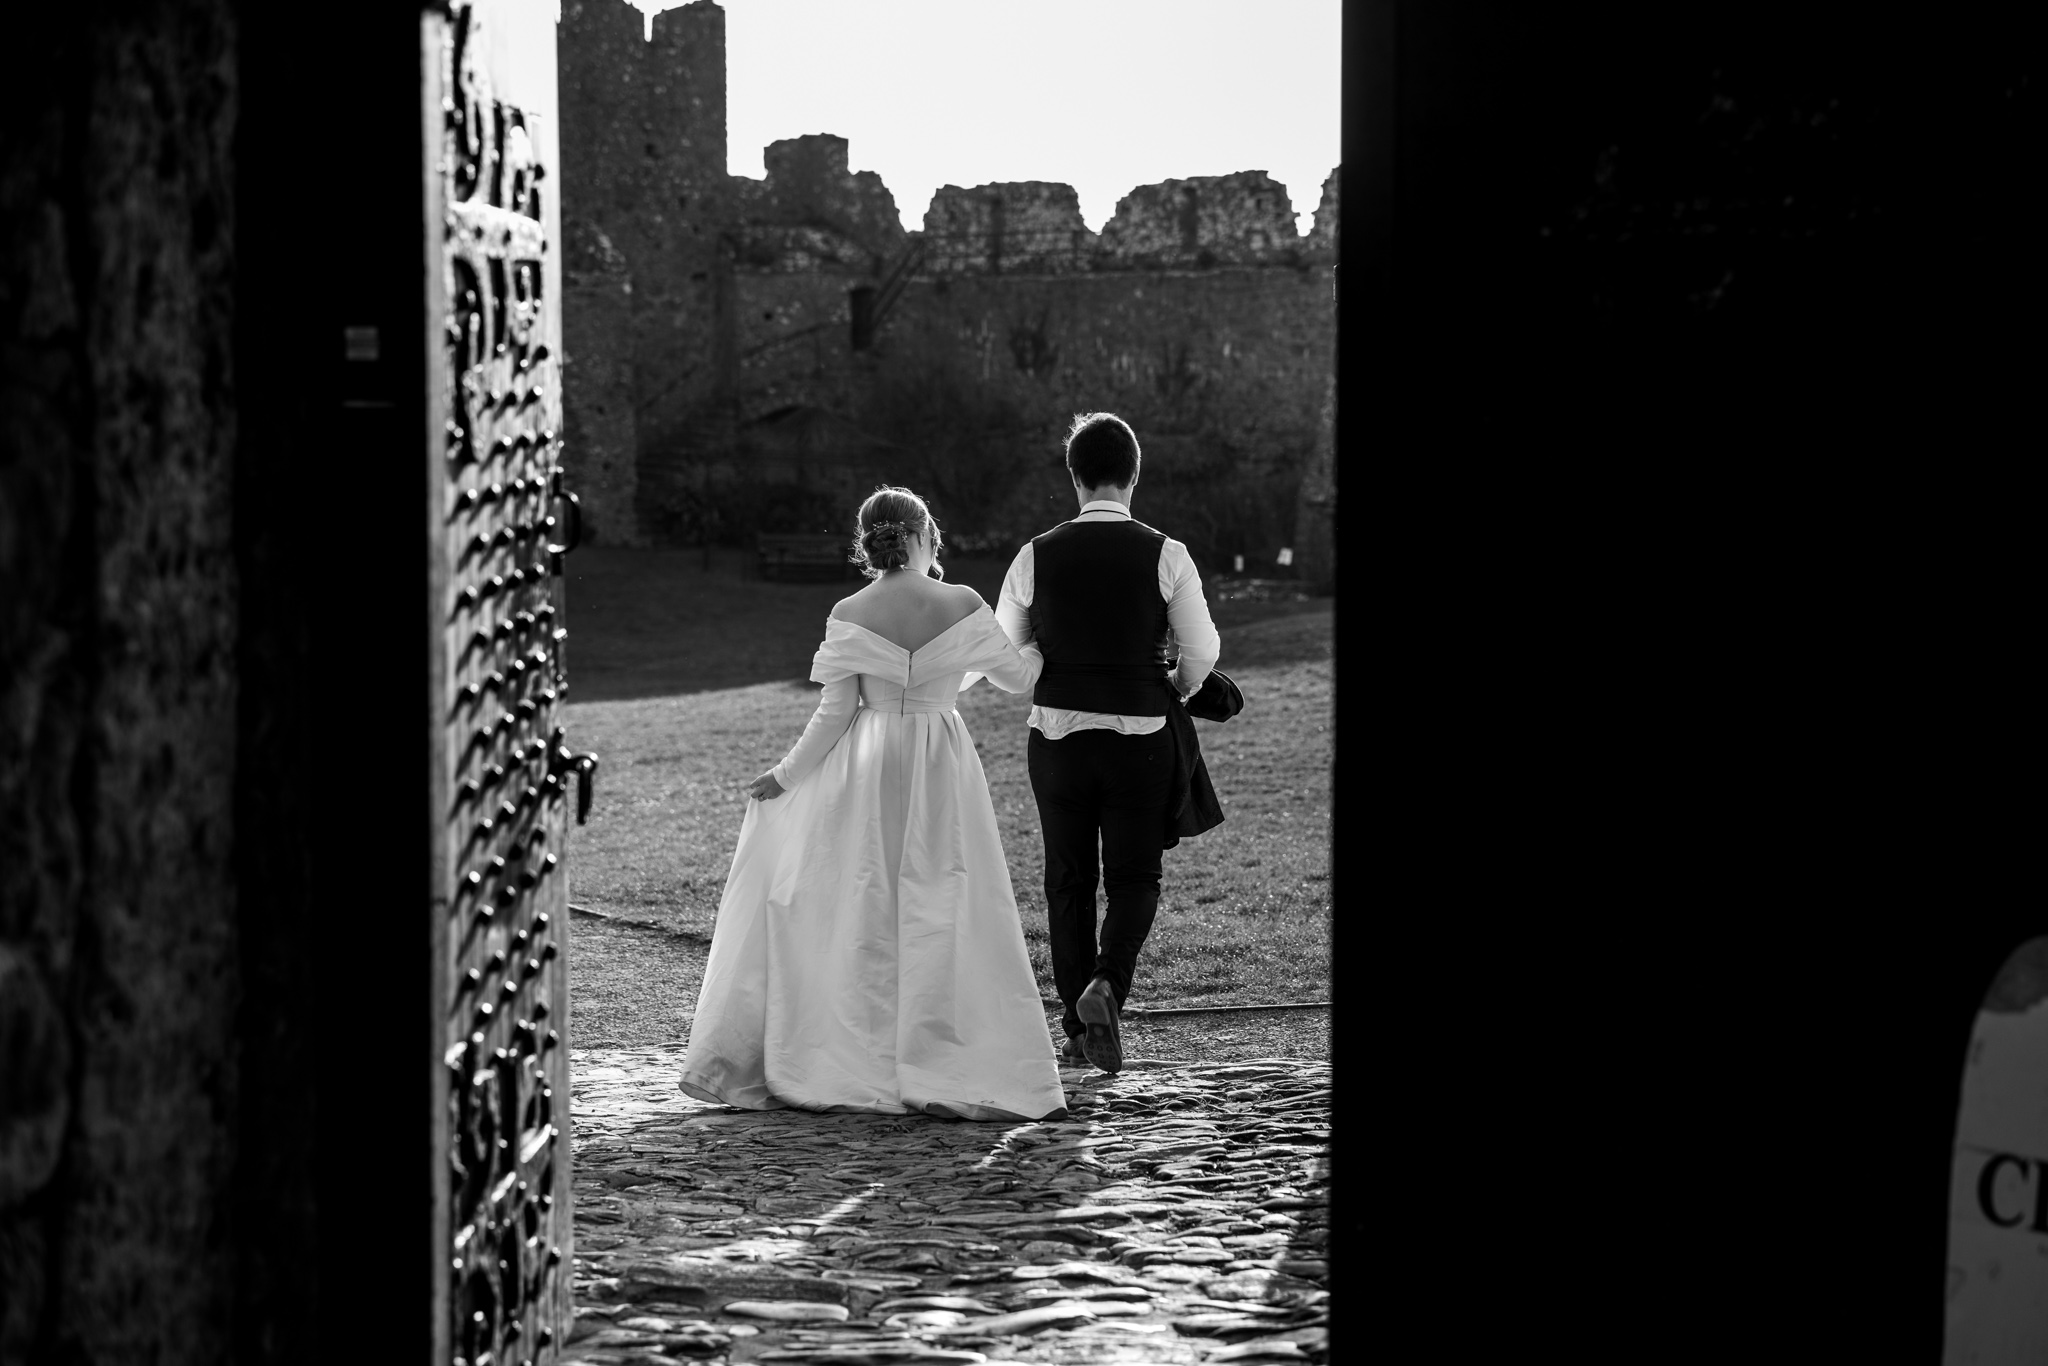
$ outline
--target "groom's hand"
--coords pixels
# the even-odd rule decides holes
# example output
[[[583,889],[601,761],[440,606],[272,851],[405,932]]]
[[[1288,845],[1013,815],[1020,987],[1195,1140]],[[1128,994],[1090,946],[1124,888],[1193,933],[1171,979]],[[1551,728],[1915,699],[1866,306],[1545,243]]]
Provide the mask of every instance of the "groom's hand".
[[[785,791],[774,777],[771,771],[756,778],[749,786],[749,794],[754,800],[767,801],[783,795]]]

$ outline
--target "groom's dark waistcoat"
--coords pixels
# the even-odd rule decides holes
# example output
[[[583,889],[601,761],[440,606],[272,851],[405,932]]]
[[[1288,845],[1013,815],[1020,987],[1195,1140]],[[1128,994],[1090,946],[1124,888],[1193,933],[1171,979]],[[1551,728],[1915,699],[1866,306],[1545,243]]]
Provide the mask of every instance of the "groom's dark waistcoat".
[[[1033,597],[1027,613],[1045,665],[1033,694],[1034,704],[1057,709],[1141,717],[1167,715],[1168,690],[1162,686],[1170,631],[1158,577],[1160,555],[1167,537],[1137,521],[1119,520],[1069,522],[1033,539]]]

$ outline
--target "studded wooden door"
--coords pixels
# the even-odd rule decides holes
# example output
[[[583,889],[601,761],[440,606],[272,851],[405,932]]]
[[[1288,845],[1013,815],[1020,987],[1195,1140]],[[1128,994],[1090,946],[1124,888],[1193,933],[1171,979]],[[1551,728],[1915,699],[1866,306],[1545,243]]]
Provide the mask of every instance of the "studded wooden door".
[[[560,487],[560,345],[554,6],[542,0],[471,0],[426,13],[422,24],[430,409],[436,431],[428,463],[432,592],[441,622],[430,683],[439,812],[435,872],[443,989],[445,1113],[436,1117],[441,1156],[444,1332],[434,1358],[467,1366],[542,1366],[557,1359],[572,1315],[565,837],[573,803],[587,803],[592,757],[572,754],[560,717],[565,681],[561,558],[577,541],[576,508]]]

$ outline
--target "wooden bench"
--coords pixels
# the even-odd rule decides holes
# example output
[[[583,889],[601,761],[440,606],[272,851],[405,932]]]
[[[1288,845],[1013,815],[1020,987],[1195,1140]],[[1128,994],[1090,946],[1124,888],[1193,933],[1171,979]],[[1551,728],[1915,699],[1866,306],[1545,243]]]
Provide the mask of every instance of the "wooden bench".
[[[755,537],[755,563],[757,575],[760,579],[787,582],[819,582],[861,578],[857,567],[849,559],[851,538],[819,533],[757,533]]]

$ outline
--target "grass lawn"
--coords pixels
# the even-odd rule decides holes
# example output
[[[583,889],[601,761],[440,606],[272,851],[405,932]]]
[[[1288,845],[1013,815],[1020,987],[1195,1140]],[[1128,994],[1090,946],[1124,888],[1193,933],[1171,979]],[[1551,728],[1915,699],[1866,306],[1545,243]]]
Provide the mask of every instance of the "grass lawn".
[[[572,700],[566,715],[571,744],[601,755],[589,825],[572,830],[569,863],[572,903],[667,926],[667,935],[577,918],[572,963],[576,1043],[597,1046],[668,1041],[684,1036],[744,806],[744,784],[780,758],[808,720],[817,690],[802,679],[831,603],[858,585],[773,585],[739,578],[731,561],[706,574],[696,552],[608,551],[593,565],[596,548],[573,555],[587,571],[570,582]],[[1222,665],[1246,692],[1246,711],[1228,724],[1196,723],[1227,821],[1166,853],[1161,911],[1139,965],[1132,1005],[1245,1003],[1329,999],[1329,810],[1331,695],[1330,604],[1236,599],[1213,604],[1224,633]],[[1028,701],[982,684],[961,698],[960,711],[984,763],[1041,993],[1054,995],[1046,952],[1040,836],[1024,761]],[[1168,1032],[1224,1046],[1235,1037],[1257,1052],[1300,1053],[1296,1028],[1321,1035],[1322,1023],[1291,1025],[1267,1016],[1174,1024]],[[949,576],[996,597],[1004,562],[949,564]],[[1159,1022],[1133,1027],[1132,1046],[1161,1057],[1140,1032],[1168,1029]]]
[[[569,694],[577,702],[654,697],[732,688],[769,681],[805,679],[831,605],[859,588],[860,579],[818,584],[779,584],[742,576],[748,558],[740,551],[714,550],[709,572],[698,549],[639,550],[592,546],[566,557]],[[1225,629],[1294,613],[1328,613],[1328,601],[1261,600],[1250,596],[1211,592],[1211,610],[1218,627]],[[948,556],[947,580],[972,586],[994,605],[1009,558]]]

